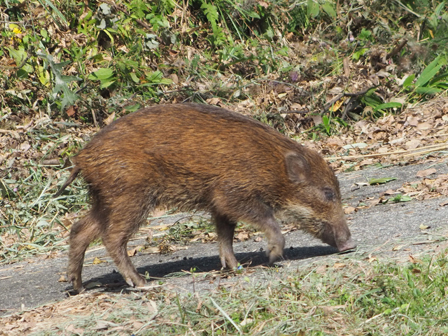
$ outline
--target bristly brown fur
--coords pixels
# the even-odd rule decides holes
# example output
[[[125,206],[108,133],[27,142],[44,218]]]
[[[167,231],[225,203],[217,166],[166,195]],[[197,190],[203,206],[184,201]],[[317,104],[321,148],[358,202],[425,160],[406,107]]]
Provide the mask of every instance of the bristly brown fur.
[[[69,274],[76,290],[82,290],[81,272],[85,250],[93,238],[100,236],[123,276],[130,285],[142,286],[146,282],[136,271],[126,252],[126,244],[133,233],[145,222],[149,212],[160,206],[185,210],[203,210],[211,213],[217,228],[220,256],[223,267],[236,267],[238,263],[233,253],[232,243],[235,226],[238,221],[245,221],[253,224],[266,233],[271,263],[282,256],[284,241],[277,219],[281,214],[288,221],[301,221],[303,229],[341,250],[353,247],[342,209],[338,181],[329,167],[319,154],[291,140],[269,127],[248,117],[216,107],[193,104],[174,105],[162,105],[140,110],[119,119],[101,130],[73,160],[75,167],[70,176],[57,195],[81,173],[89,186],[92,199],[92,208],[86,217],[73,225],[70,237]]]

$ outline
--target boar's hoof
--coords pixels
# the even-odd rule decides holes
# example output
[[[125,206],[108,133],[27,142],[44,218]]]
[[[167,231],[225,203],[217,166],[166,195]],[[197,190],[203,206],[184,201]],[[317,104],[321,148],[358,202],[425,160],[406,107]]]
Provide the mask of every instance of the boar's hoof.
[[[147,284],[145,278],[139,274],[131,276],[125,278],[126,283],[131,287],[145,287]]]
[[[271,265],[275,262],[279,260],[283,260],[283,253],[285,242],[284,237],[280,235],[281,239],[280,239],[276,242],[270,242],[268,245],[268,249],[267,254],[269,257],[269,264]]]

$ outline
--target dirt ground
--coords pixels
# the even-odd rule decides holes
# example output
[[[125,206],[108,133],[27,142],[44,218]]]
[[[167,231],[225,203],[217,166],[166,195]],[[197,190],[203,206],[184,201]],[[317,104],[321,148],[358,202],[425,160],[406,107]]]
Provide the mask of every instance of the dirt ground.
[[[336,250],[307,235],[300,231],[285,232],[286,239],[285,260],[278,263],[284,267],[299,267],[305,263],[327,258],[367,258],[372,257],[397,258],[405,262],[409,257],[432,252],[448,246],[448,226],[446,222],[448,211],[448,197],[437,197],[426,199],[418,199],[418,193],[408,202],[392,202],[382,203],[411,182],[416,183],[448,173],[447,158],[436,158],[423,164],[382,168],[370,168],[365,170],[339,174],[339,177],[350,229],[358,245],[357,251],[347,254],[336,254]],[[52,302],[64,300],[70,295],[71,286],[65,279],[66,253],[61,253],[57,258],[44,260],[38,258],[15,264],[0,266],[0,315],[8,315]],[[195,281],[187,272],[195,267],[198,272],[207,272],[218,271],[220,267],[216,243],[193,243],[187,248],[163,255],[139,253],[131,259],[141,274],[146,272],[154,279],[163,279],[165,285],[172,285],[187,291],[194,291],[212,289],[219,284],[208,281]],[[102,246],[90,249],[87,254],[83,274],[84,283],[89,291],[126,289],[123,279]],[[258,239],[251,239],[246,241],[235,243],[236,256],[243,263],[249,263],[255,270],[250,276],[261,276],[265,270],[257,266],[263,265],[267,260],[265,253],[266,241]],[[397,178],[389,183],[378,185],[368,185],[366,181],[372,178]],[[181,214],[163,219],[164,223],[176,221],[186,214]],[[434,169],[430,175],[425,177],[418,177],[418,172]],[[140,244],[139,239],[130,242],[130,246]],[[98,264],[94,261],[96,257],[105,262]],[[236,276],[224,281],[239,281]],[[150,225],[158,225],[163,220],[159,220]],[[157,280],[152,280],[149,284],[158,284]]]

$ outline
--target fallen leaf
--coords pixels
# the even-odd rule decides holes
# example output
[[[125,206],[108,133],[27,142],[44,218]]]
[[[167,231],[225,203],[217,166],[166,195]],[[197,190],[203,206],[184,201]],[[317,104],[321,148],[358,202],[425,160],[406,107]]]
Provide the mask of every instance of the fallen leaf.
[[[247,232],[239,232],[236,236],[236,238],[240,241],[245,241],[249,239],[249,233]]]
[[[114,121],[115,116],[115,112],[114,112],[110,115],[105,119],[104,118],[104,122],[107,126],[108,125]]]
[[[359,164],[360,166],[371,165],[374,163],[373,159],[366,159],[362,161]]]
[[[391,189],[388,189],[388,190],[382,193],[382,195],[393,195],[398,193],[398,192]]]
[[[205,234],[210,238],[215,239],[213,238],[217,238],[217,233],[215,232],[209,232]]]
[[[380,198],[372,200],[369,201],[369,206],[372,207],[370,206],[375,206],[381,202],[383,200]]]
[[[221,99],[217,97],[214,97],[206,100],[209,105],[218,105],[221,101]]]
[[[76,328],[72,325],[70,325],[66,327],[65,326],[64,330],[70,333],[71,333],[79,335],[83,335],[85,331],[83,328]]]
[[[417,172],[416,176],[419,177],[424,177],[428,176],[437,172],[438,171],[434,168],[430,168],[425,170],[419,171]]]
[[[130,258],[131,257],[136,255],[138,251],[137,252],[137,248],[132,248],[134,249],[127,250],[127,254]]]
[[[407,149],[409,150],[417,148],[420,145],[421,141],[417,139],[413,139],[405,143],[406,150]]]
[[[321,124],[322,124],[322,116],[320,115],[312,115],[311,117],[313,120],[315,126],[317,126]]]
[[[107,329],[112,326],[116,326],[118,325],[109,321],[99,320],[98,319],[96,326],[90,327],[91,329],[96,330],[103,330]]]
[[[369,146],[365,143],[355,143],[353,144],[349,144],[342,147],[342,148],[347,149],[352,149],[357,148],[361,149],[366,147]]]
[[[346,214],[350,214],[356,211],[356,208],[351,206],[347,206],[349,207],[344,208],[344,213]]]
[[[419,123],[419,119],[420,118],[411,116],[407,118],[407,121],[410,126],[416,127]]]
[[[328,266],[326,265],[322,265],[316,268],[316,273],[319,274],[325,274],[327,271]]]
[[[330,111],[335,112],[343,105],[344,101],[345,100],[341,99],[337,101],[329,108]]]
[[[376,257],[369,256],[367,260],[368,260],[369,263],[371,263],[378,260],[377,259]]]
[[[93,263],[94,265],[103,263],[106,261],[102,261],[100,258],[96,257],[95,257],[92,263]]]
[[[145,253],[156,254],[160,253],[160,249],[157,247],[148,247],[146,248],[145,249]]]
[[[333,266],[334,269],[340,269],[346,267],[346,264],[342,263],[335,263]]]
[[[67,282],[68,281],[65,275],[61,275],[58,281],[59,282]]]
[[[240,324],[241,326],[245,326],[245,325],[253,323],[253,319],[249,318],[245,318]]]
[[[369,184],[371,185],[380,184],[384,184],[391,181],[398,179],[396,178],[389,178],[385,177],[387,178],[373,178],[368,180]]]
[[[414,264],[419,262],[419,260],[411,255],[408,256],[408,257],[411,263],[415,263]]]
[[[31,146],[28,142],[25,142],[20,145],[20,150],[24,152],[26,152],[29,148],[30,150]]]
[[[75,106],[73,106],[73,105],[69,107],[66,112],[67,116],[70,117],[74,116],[76,114],[76,110],[77,110]]]
[[[424,123],[419,123],[417,127],[418,130],[427,130],[432,128],[434,126],[426,122],[422,122]]]

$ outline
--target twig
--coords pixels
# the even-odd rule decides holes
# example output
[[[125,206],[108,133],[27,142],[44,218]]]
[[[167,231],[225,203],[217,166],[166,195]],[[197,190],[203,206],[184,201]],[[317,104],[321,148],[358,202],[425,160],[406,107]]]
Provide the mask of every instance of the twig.
[[[408,41],[405,39],[401,41],[391,52],[386,55],[386,59],[392,58],[394,56],[400,52],[402,48],[406,45]]]
[[[400,2],[402,1],[395,0],[402,8],[413,14],[419,18],[423,17],[422,16],[413,11],[402,3]]]
[[[357,92],[353,93],[347,93],[345,92],[338,95],[334,98],[324,105],[324,109],[327,110],[336,102],[342,98],[345,97],[354,97],[361,96],[365,94],[370,90],[378,87],[380,85],[376,85],[368,88],[362,91]]]
[[[430,149],[422,150],[425,148],[419,148],[419,149],[424,151],[413,153],[412,153],[404,155],[402,156],[404,157],[416,155],[426,154],[431,152],[440,150],[444,149],[448,149],[448,145],[443,145],[439,147],[437,147]]]
[[[448,149],[448,144],[443,144],[445,145],[432,145],[411,150],[404,150],[384,153],[380,153],[361,155],[346,156],[332,157],[328,157],[324,159],[327,160],[339,160],[356,159],[361,158],[378,157],[399,154],[407,154],[403,157],[410,156],[424,154],[435,151],[438,151],[442,149]],[[414,151],[416,152],[412,153],[410,153]]]

